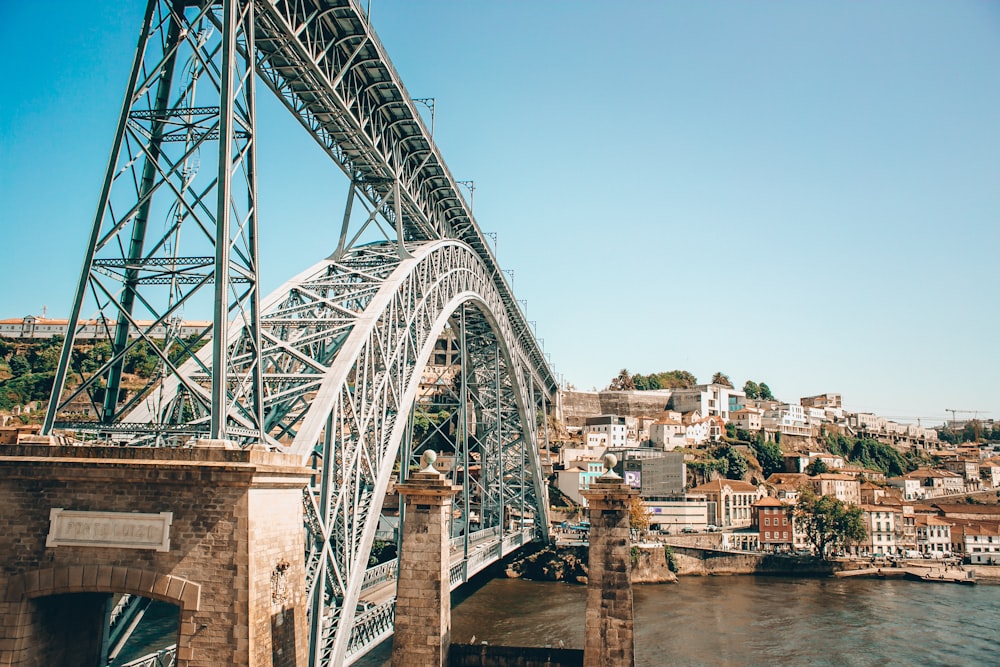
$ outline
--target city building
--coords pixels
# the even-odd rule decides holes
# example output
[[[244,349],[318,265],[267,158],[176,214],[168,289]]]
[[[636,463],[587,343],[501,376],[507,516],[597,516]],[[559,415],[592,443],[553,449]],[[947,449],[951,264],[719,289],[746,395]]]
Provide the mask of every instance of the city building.
[[[753,503],[754,520],[759,532],[759,542],[761,550],[775,552],[791,552],[795,547],[795,524],[791,506],[773,497],[765,496]]]
[[[848,475],[832,473],[825,473],[810,477],[809,481],[817,495],[826,495],[833,496],[843,502],[850,504],[861,504],[860,484],[857,479]]]
[[[729,416],[732,423],[739,429],[751,432],[756,432],[762,430],[761,412],[755,408],[748,407],[731,412]]]
[[[827,393],[809,397],[804,397],[800,399],[800,403],[803,407],[824,409],[838,409],[842,408],[842,403],[841,394],[837,393]]]
[[[639,457],[631,453],[627,453],[622,463],[623,469],[622,475],[625,483],[638,490],[641,498],[678,496],[684,493],[686,481],[686,467],[683,453],[663,452],[654,450],[656,455]]]
[[[671,409],[684,413],[697,410],[702,416],[719,416],[725,421],[730,421],[730,413],[740,410],[746,406],[745,392],[727,386],[715,384],[705,384],[692,387],[672,390],[670,401]]]
[[[686,445],[686,426],[679,420],[668,418],[661,418],[651,424],[649,428],[649,440],[653,446],[669,451]]]
[[[603,415],[599,416],[586,418],[584,422],[583,431],[585,437],[592,434],[607,436],[607,447],[614,448],[621,448],[627,446],[627,427],[625,417],[614,415]]]
[[[915,518],[916,542],[916,548],[920,553],[938,557],[951,554],[951,535],[950,531],[952,523],[942,518],[933,515],[917,514]]]
[[[703,496],[689,495],[684,498],[667,499],[649,498],[643,500],[647,513],[650,525],[650,530],[674,534],[679,533],[686,529],[701,532],[707,529],[710,516],[713,521],[716,513],[714,502],[710,502]]]
[[[762,427],[768,433],[779,433],[783,435],[809,437],[812,433],[812,428],[806,423],[805,414],[801,405],[795,404],[779,404],[764,411],[761,419]]]
[[[69,324],[68,319],[56,319],[39,316],[29,315],[22,318],[12,318],[0,320],[0,337],[15,338],[51,338],[55,336],[66,336]],[[165,338],[168,332],[177,337],[185,337],[203,333],[213,325],[211,321],[183,321],[175,319],[151,329],[150,336],[154,338]],[[83,320],[78,325],[76,339],[112,339],[117,325],[116,320]],[[154,322],[150,320],[137,320],[135,325],[143,328],[150,327]],[[134,337],[138,336],[133,326],[130,334]]]
[[[586,501],[581,492],[589,489],[592,481],[605,473],[604,461],[595,460],[589,461],[580,460],[565,469],[556,472],[556,488],[579,505],[586,506]]]
[[[858,546],[861,555],[886,556],[902,554],[900,542],[902,535],[902,508],[889,505],[876,505],[866,504],[861,505],[867,536],[864,542]]]
[[[715,525],[721,528],[742,528],[751,526],[753,522],[753,504],[765,495],[762,487],[740,480],[716,479],[691,489],[691,494],[704,494],[708,500],[716,503],[716,514],[714,518]]]
[[[1000,523],[994,522],[990,523],[963,523],[953,526],[951,530],[952,548],[952,553],[963,556],[966,561],[973,564],[994,565],[1000,565]]]

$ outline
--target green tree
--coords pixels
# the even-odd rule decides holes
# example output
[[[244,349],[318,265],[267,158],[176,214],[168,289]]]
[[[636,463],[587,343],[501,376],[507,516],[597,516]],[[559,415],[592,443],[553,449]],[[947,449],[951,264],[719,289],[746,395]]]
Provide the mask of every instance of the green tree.
[[[821,558],[827,558],[832,550],[863,540],[868,535],[863,521],[862,510],[859,506],[849,505],[829,495],[817,496],[811,488],[805,486],[800,494],[794,512],[794,516],[805,533],[807,538]]]
[[[616,377],[612,379],[609,388],[612,391],[630,391],[635,390],[635,385],[630,374],[627,369],[623,368]]]
[[[747,398],[756,400],[760,398],[760,389],[758,384],[752,380],[747,380],[743,386],[743,390]]]
[[[759,385],[759,398],[762,400],[776,400],[772,392],[769,387],[766,383],[761,382]]]
[[[982,424],[977,420],[968,420],[965,425],[962,432],[962,440],[965,442],[978,442],[982,437]]]
[[[31,373],[31,366],[27,358],[22,355],[13,355],[10,359],[8,363],[12,374],[15,378],[23,376]]]
[[[822,459],[816,458],[805,469],[806,474],[811,475],[818,475],[828,472],[828,466]]]
[[[725,425],[726,431],[726,436],[732,439],[736,439],[738,436],[737,432],[737,428],[735,424],[731,422],[727,422]]]
[[[743,479],[749,469],[749,465],[745,456],[739,450],[727,445],[716,451],[716,456],[727,463],[724,473],[728,479],[738,480]]]
[[[752,445],[755,454],[761,466],[764,476],[767,477],[774,473],[784,471],[784,462],[782,450],[778,444],[773,442],[766,442],[762,437],[755,441]]]
[[[648,390],[654,390],[663,388],[657,374],[644,375],[640,374],[634,374],[632,378],[635,389],[643,391]]]
[[[711,383],[729,387],[732,388],[733,386],[729,376],[719,371],[712,376]]]
[[[695,376],[688,371],[678,370],[656,373],[660,381],[662,388],[668,389],[685,388],[693,386],[697,384],[697,380]]]

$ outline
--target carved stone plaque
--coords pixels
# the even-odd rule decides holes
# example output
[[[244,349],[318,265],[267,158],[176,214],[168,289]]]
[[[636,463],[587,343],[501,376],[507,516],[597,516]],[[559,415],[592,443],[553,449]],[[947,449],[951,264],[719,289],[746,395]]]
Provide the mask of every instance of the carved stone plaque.
[[[50,512],[50,524],[46,547],[73,546],[149,549],[166,552],[170,547],[169,529],[172,522],[172,512],[146,513],[76,511],[52,508]]]

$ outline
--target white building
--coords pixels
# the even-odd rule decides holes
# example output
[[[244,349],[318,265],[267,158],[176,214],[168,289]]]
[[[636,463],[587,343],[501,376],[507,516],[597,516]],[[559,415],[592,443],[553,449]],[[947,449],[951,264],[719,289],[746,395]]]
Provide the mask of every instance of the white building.
[[[862,555],[880,555],[885,556],[896,555],[902,552],[899,539],[902,535],[902,507],[875,505],[862,505],[863,518],[868,535],[864,544],[858,545]]]
[[[952,524],[942,518],[931,515],[917,515],[915,519],[916,537],[916,546],[918,551],[923,554],[930,554],[934,556],[951,555],[951,535],[950,531]]]
[[[605,473],[605,468],[602,461],[579,461],[568,468],[557,472],[556,487],[564,494],[570,498],[576,503],[583,506],[587,505],[586,501],[581,492],[590,488],[591,482]]]
[[[669,500],[647,499],[643,501],[648,513],[651,530],[677,534],[686,528],[698,531],[704,531],[710,523],[709,518],[710,509],[709,502],[703,498],[686,500]]]
[[[730,421],[730,413],[742,409],[746,404],[745,392],[727,386],[715,384],[707,384],[686,388],[673,390],[670,401],[672,409],[685,413],[697,410],[702,416],[719,416],[725,421]]]
[[[626,418],[615,415],[601,415],[601,416],[586,418],[583,428],[583,433],[585,437],[591,434],[602,434],[607,436],[607,446],[613,448],[619,448],[626,447],[628,442],[628,431],[626,423]]]
[[[761,416],[761,412],[755,408],[748,407],[730,413],[730,422],[734,424],[738,429],[754,432],[760,431],[762,427]]]
[[[921,479],[906,476],[886,479],[886,483],[890,486],[901,489],[902,493],[903,499],[908,501],[924,499],[924,492]]]
[[[801,405],[795,404],[779,404],[773,408],[764,411],[762,418],[762,427],[767,431],[793,436],[810,436],[812,431],[805,418],[805,414]]]
[[[953,539],[957,537],[961,537],[961,545],[966,559],[973,564],[1000,565],[1000,527],[994,523],[990,524],[972,524],[953,527],[952,532],[961,534],[953,535]]]
[[[649,430],[649,439],[653,446],[669,451],[679,446],[684,446],[686,443],[686,427],[680,421],[672,419],[662,418],[650,425]]]

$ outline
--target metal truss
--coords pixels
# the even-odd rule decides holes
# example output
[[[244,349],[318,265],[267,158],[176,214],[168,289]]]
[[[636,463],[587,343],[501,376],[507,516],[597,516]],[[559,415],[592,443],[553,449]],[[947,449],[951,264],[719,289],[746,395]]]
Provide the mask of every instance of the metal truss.
[[[356,0],[149,0],[44,427],[69,426],[132,445],[185,446],[203,437],[293,452],[316,469],[315,482],[304,493],[311,665],[345,664],[385,633],[392,620],[391,600],[355,617],[361,593],[373,575],[366,567],[389,484],[402,480],[432,441],[414,423],[427,407],[446,406],[447,476],[462,487],[452,528],[452,585],[520,545],[526,536],[522,519],[533,515],[544,535],[548,505],[538,448],[539,417],[557,387],[552,371],[455,181]],[[347,176],[351,184],[337,246],[330,255],[265,298],[258,295],[255,82],[271,89]],[[422,373],[444,331],[455,340],[459,358],[445,385],[432,395],[421,389]],[[84,369],[73,355],[73,341],[89,317],[103,325],[111,352],[98,369]],[[127,374],[130,357],[141,349],[156,356],[160,372],[139,387]],[[210,309],[213,324],[189,339],[177,335],[182,319]],[[91,404],[96,422],[56,422],[83,399]]]
[[[503,496],[526,506],[542,522],[547,515],[547,497],[535,440],[535,408],[528,387],[524,349],[512,333],[509,317],[480,256],[462,242],[445,240],[407,246],[412,258],[399,260],[391,243],[353,250],[350,257],[362,257],[375,250],[399,263],[341,343],[340,349],[305,412],[296,419],[297,430],[288,450],[305,455],[314,453],[319,475],[306,503],[309,520],[307,583],[311,597],[314,664],[341,664],[355,624],[353,620],[380,514],[382,501],[392,479],[405,478],[416,449],[411,445],[399,456],[404,435],[410,432],[408,416],[420,390],[422,375],[441,333],[457,311],[467,325],[475,321],[481,348],[490,351],[477,357],[467,353],[461,377],[481,377],[474,388],[470,381],[460,382],[459,393],[467,397],[475,393],[479,413],[474,420],[467,409],[460,425],[462,446],[455,452],[453,475],[462,474],[464,518],[473,505],[486,509],[481,518],[499,528]],[[473,454],[496,479],[508,478],[505,485],[496,484],[492,498],[471,474]],[[467,521],[455,532],[472,533]]]
[[[164,376],[182,382],[191,401],[187,430],[208,437],[248,442],[261,438],[261,368],[244,360],[259,358],[255,133],[255,78],[251,54],[255,53],[252,1],[228,0],[220,4],[149,1],[76,294],[44,428],[47,433],[75,399],[87,399],[98,419],[80,427],[145,432],[155,439],[162,430],[155,424],[124,428],[121,417],[150,396],[154,385]],[[189,341],[173,334],[187,311],[208,306],[213,312],[211,376],[200,382],[178,374],[175,362],[208,340],[209,330]],[[85,375],[73,356],[73,342],[86,314],[102,326],[111,349],[105,364]],[[124,376],[130,356],[139,350],[159,357],[161,374],[126,392]],[[230,325],[246,331],[238,347],[227,345]]]
[[[515,517],[533,516],[543,530],[547,525],[547,495],[537,444],[538,414],[544,407],[531,379],[530,366],[522,340],[514,336],[508,314],[487,269],[476,252],[460,241],[442,240],[407,245],[408,259],[401,259],[394,242],[356,246],[337,260],[327,259],[287,283],[263,301],[260,332],[266,440],[273,447],[299,454],[317,469],[316,484],[306,493],[307,577],[310,598],[314,664],[341,664],[349,641],[384,498],[391,482],[403,480],[429,442],[413,440],[412,418],[423,383],[422,373],[448,324],[459,334],[460,369],[444,393],[452,397],[451,467],[445,472],[462,488],[455,506],[462,511],[452,528],[465,554],[471,550],[470,537],[477,529],[521,530]],[[174,403],[189,385],[168,377],[161,388],[162,402],[148,401],[129,415],[129,422],[164,421],[168,418],[152,411],[158,406],[175,415]],[[180,373],[200,374],[209,361],[207,350],[180,367]],[[236,347],[243,331],[233,331]]]

